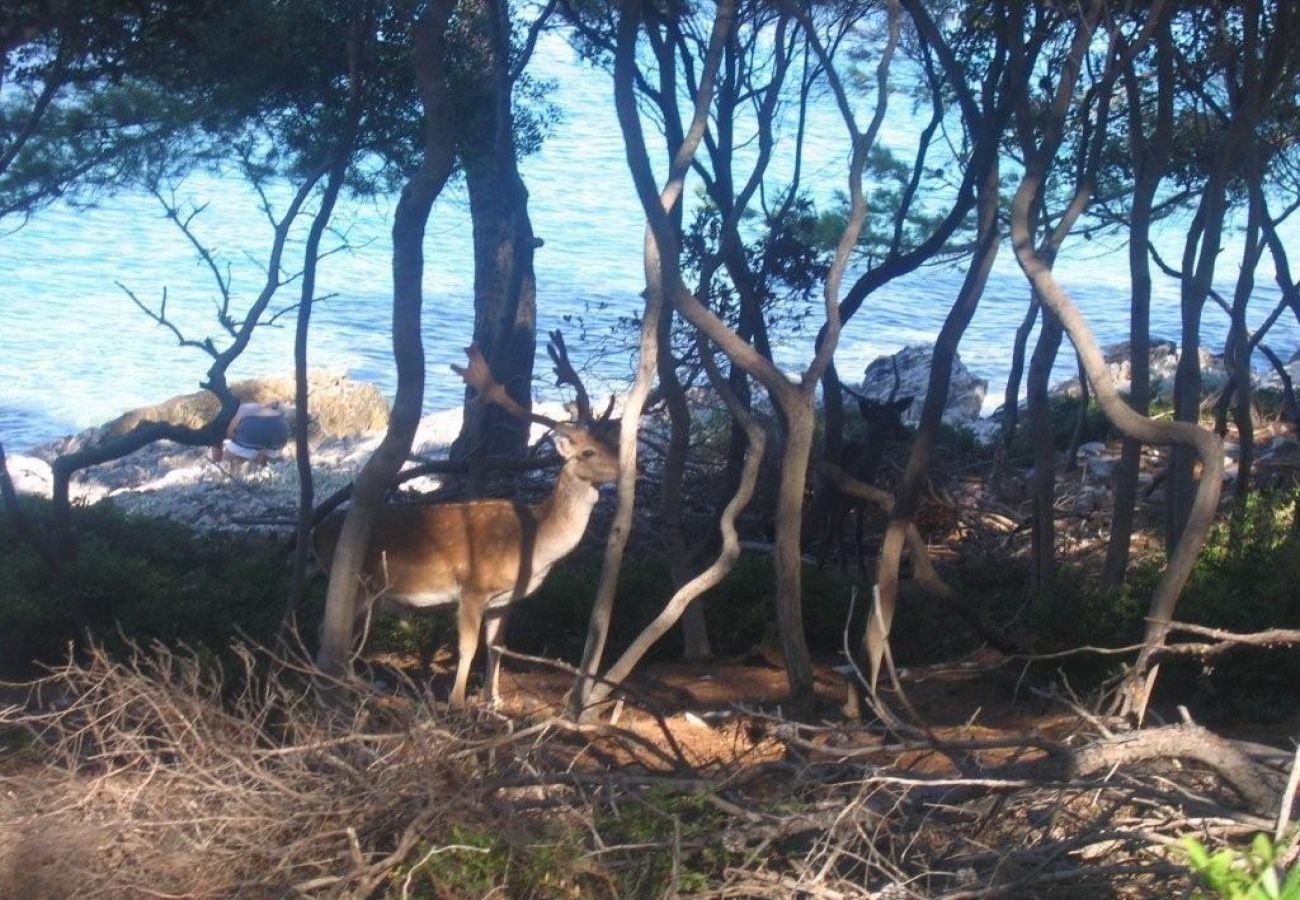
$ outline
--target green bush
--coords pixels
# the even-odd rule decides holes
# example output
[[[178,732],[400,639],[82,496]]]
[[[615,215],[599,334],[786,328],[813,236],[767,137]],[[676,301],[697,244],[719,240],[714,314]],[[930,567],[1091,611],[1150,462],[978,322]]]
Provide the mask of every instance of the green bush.
[[[171,521],[123,515],[108,503],[74,510],[74,526],[79,537],[76,554],[52,572],[30,547],[16,537],[6,517],[0,527],[0,666],[7,677],[31,674],[37,664],[57,663],[66,657],[68,646],[80,639],[74,610],[83,609],[90,637],[112,649],[127,638],[137,643],[185,644],[220,655],[242,635],[267,643],[273,638],[288,592],[291,570],[286,549],[266,540],[197,532]],[[49,504],[26,498],[23,508],[39,529],[49,522]]]
[[[1273,840],[1266,834],[1256,834],[1248,850],[1227,847],[1211,853],[1201,841],[1194,837],[1184,837],[1180,843],[1186,862],[1203,886],[1191,895],[1198,900],[1217,898],[1224,900],[1300,900],[1300,864],[1294,864],[1284,873]]]
[[[617,894],[621,897],[652,898],[664,896],[666,886],[675,879],[673,896],[687,896],[704,891],[721,879],[727,867],[739,863],[742,856],[723,847],[717,837],[729,820],[704,794],[653,787],[639,796],[638,802],[621,804],[601,811],[594,824],[604,844],[615,847],[627,847],[613,863],[620,876]],[[680,854],[674,866],[673,847],[680,847]]]
[[[1300,536],[1290,528],[1296,500],[1293,493],[1253,494],[1245,505],[1212,529],[1177,611],[1176,619],[1237,632],[1300,627]],[[1300,654],[1282,649],[1242,648],[1215,659],[1211,672],[1195,661],[1168,666],[1169,688],[1193,693],[1203,716],[1228,720],[1275,721],[1289,713],[1295,685],[1300,679]]]

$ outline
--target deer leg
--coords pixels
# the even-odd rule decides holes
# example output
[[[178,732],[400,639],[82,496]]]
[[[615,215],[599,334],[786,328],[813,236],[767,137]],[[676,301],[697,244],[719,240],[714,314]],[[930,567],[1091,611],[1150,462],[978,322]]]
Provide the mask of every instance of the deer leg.
[[[504,637],[504,628],[507,611],[506,606],[491,612],[485,618],[484,625],[485,663],[485,671],[483,689],[483,698],[490,708],[495,708],[499,697],[498,691],[501,662],[500,646]]]
[[[455,680],[449,700],[450,706],[454,708],[462,708],[465,704],[466,691],[470,668],[478,646],[486,598],[481,596],[462,596],[458,606],[458,656]]]
[[[830,500],[823,524],[817,563],[817,568],[823,570],[828,559],[832,540],[839,541],[839,530],[842,513],[843,499],[838,493]]]
[[[854,537],[854,549],[855,561],[858,577],[863,576],[866,570],[864,561],[863,546],[866,510],[863,502],[856,502],[853,507],[853,514],[855,522]]]

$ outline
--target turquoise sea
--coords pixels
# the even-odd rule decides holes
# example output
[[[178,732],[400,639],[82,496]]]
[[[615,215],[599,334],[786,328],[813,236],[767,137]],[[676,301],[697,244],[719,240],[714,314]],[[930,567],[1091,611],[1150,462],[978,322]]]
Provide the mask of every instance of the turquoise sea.
[[[106,420],[129,408],[196,389],[209,363],[203,353],[177,347],[174,336],[135,308],[124,288],[156,308],[165,290],[170,314],[190,337],[216,336],[212,278],[152,196],[108,196],[91,209],[57,207],[43,211],[22,227],[3,221],[0,233],[0,438],[11,453]],[[564,113],[541,152],[523,163],[535,231],[546,243],[537,253],[539,330],[563,327],[573,355],[605,389],[617,389],[630,375],[636,359],[626,346],[634,337],[618,322],[641,309],[643,221],[626,169],[607,76],[578,62],[564,41],[552,35],[538,49],[541,74],[554,80],[553,100]],[[393,390],[389,321],[391,200],[344,205],[336,221],[350,248],[325,259],[311,338],[311,365],[345,371]],[[428,411],[456,406],[463,389],[447,365],[459,360],[472,331],[472,264],[468,208],[461,188],[452,187],[436,205],[428,230],[424,338],[429,371],[425,403]],[[910,344],[932,340],[961,282],[961,271],[933,266],[891,285],[871,298],[847,328],[836,360],[844,377],[857,379],[872,358]],[[193,226],[229,268],[237,301],[245,303],[259,290],[270,229],[252,191],[236,178],[201,174],[176,186],[177,198],[206,207]],[[1070,244],[1058,265],[1059,277],[1085,311],[1103,344],[1126,338],[1129,296],[1126,255],[1120,244],[1100,240]],[[960,352],[968,367],[991,382],[987,411],[998,405],[1010,360],[1012,336],[1024,313],[1028,290],[1008,250],[1004,251]],[[825,103],[813,116],[805,177],[827,196],[842,186],[847,144],[833,110]],[[250,349],[231,371],[234,377],[291,372],[292,316],[258,332]],[[1156,287],[1152,334],[1178,338],[1177,285],[1163,278]],[[779,340],[778,363],[794,372],[810,355],[812,333],[792,333]],[[899,102],[884,131],[884,142],[906,152],[915,133],[907,104]],[[1266,262],[1252,302],[1251,321],[1261,321],[1279,296]],[[1288,313],[1269,342],[1286,359],[1300,346],[1300,329]],[[1203,340],[1218,351],[1228,328],[1225,315],[1207,305]],[[1239,248],[1227,247],[1218,271],[1228,295],[1238,270]],[[1170,225],[1160,240],[1176,259],[1181,235]],[[1062,354],[1059,377],[1074,373],[1073,354]],[[284,287],[279,307],[296,301],[296,283]],[[541,347],[538,373],[550,373]],[[301,233],[287,259],[301,252]]]

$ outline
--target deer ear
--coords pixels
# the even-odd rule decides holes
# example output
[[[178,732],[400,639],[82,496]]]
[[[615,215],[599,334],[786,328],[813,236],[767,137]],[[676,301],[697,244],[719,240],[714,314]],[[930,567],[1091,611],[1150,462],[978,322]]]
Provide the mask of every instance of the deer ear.
[[[566,459],[570,458],[575,451],[575,447],[573,435],[571,430],[568,426],[561,424],[556,427],[552,433],[552,438],[557,450],[562,457]]]
[[[911,405],[914,399],[913,397],[909,396],[910,397],[901,398],[890,404],[891,408],[901,413],[906,411]]]

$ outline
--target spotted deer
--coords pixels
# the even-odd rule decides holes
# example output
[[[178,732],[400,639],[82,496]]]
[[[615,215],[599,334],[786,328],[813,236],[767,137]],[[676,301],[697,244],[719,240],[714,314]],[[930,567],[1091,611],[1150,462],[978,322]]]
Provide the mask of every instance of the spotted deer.
[[[553,566],[575,549],[584,533],[599,496],[596,486],[616,480],[620,469],[616,452],[617,424],[609,419],[609,409],[599,420],[593,417],[586,393],[568,361],[562,338],[556,331],[548,347],[561,382],[574,384],[578,397],[576,422],[561,422],[529,411],[508,396],[476,346],[467,347],[468,365],[454,368],[477,393],[476,402],[493,402],[514,416],[551,427],[553,441],[564,462],[548,499],[534,505],[506,499],[485,499],[435,504],[385,504],[376,519],[364,563],[357,605],[359,623],[377,602],[421,609],[456,604],[459,654],[450,703],[454,708],[464,706],[470,666],[483,636],[487,651],[484,698],[490,705],[496,698],[500,664],[499,646],[507,607],[537,590]],[[314,541],[318,560],[327,572],[343,521],[337,516],[318,527]]]

